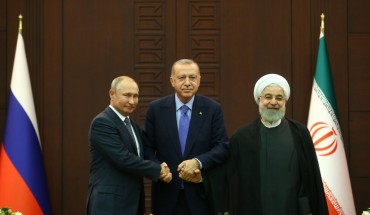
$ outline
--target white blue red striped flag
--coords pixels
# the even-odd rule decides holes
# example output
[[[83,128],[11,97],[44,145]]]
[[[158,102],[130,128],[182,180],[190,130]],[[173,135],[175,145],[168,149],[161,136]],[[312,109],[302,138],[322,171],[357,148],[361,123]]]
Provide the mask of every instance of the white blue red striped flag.
[[[0,159],[0,207],[9,207],[14,211],[18,211],[26,215],[51,215],[51,210],[41,147],[35,110],[28,68],[25,50],[24,41],[21,32],[19,32],[11,81],[10,93],[3,141],[1,146]]]

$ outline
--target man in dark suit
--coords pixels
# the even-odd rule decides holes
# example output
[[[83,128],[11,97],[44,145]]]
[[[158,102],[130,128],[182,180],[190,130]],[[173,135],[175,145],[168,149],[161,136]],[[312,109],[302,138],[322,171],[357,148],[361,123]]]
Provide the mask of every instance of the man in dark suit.
[[[144,215],[144,210],[143,177],[156,181],[160,179],[166,182],[170,181],[172,176],[166,164],[165,163],[159,164],[148,160],[144,160],[141,133],[139,126],[134,123],[130,122],[129,116],[135,109],[138,103],[139,89],[137,84],[132,78],[125,76],[120,76],[113,80],[109,91],[110,99],[110,105],[93,119],[89,133],[91,164],[87,203],[87,215],[116,215],[120,214],[125,215]]]
[[[178,170],[180,174],[174,174],[171,183],[153,182],[152,187],[152,208],[154,215],[205,215],[210,214],[210,209],[204,196],[204,189],[200,175],[200,171],[205,172],[214,166],[223,162],[227,159],[229,152],[228,138],[224,124],[223,114],[221,105],[211,99],[196,93],[199,87],[201,78],[198,64],[192,60],[187,59],[183,59],[173,63],[170,81],[172,86],[177,92],[173,94],[152,102],[149,107],[146,118],[145,129],[146,136],[149,140],[144,147],[145,158],[153,160],[159,163],[166,162],[172,171]]]

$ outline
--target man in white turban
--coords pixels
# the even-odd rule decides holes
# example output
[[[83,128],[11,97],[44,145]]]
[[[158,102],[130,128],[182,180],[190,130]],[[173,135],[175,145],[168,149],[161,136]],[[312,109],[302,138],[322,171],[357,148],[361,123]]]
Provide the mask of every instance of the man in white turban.
[[[259,106],[259,110],[261,117],[262,122],[265,126],[269,127],[273,127],[279,125],[282,119],[285,115],[285,110],[286,102],[289,98],[290,94],[290,88],[287,80],[283,77],[277,74],[267,74],[260,78],[256,83],[254,89],[254,97],[256,102]]]
[[[246,125],[241,126],[230,139],[230,158],[222,171],[218,170],[216,176],[210,177],[220,180],[222,173],[227,182],[226,191],[219,188],[220,181],[214,189],[210,188],[214,193],[213,197],[215,202],[215,211],[224,212],[226,207],[229,212],[234,215],[253,214],[295,215],[302,214],[327,215],[328,211],[319,167],[310,133],[305,125],[294,120],[285,118],[285,105],[290,96],[290,87],[285,78],[276,74],[269,74],[260,78],[255,85],[254,92],[254,98],[259,107],[260,118]],[[228,193],[228,199],[217,199],[217,192]],[[223,202],[228,202],[227,206],[222,205]]]

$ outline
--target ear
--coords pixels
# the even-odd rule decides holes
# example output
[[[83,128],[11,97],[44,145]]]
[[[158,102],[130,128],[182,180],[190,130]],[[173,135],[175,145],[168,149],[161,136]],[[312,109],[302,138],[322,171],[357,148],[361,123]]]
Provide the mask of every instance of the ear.
[[[110,88],[109,93],[110,98],[112,98],[112,96],[113,96],[115,92],[111,89]]]
[[[175,81],[173,77],[174,76],[170,76],[170,81],[173,88],[174,84],[174,80]]]

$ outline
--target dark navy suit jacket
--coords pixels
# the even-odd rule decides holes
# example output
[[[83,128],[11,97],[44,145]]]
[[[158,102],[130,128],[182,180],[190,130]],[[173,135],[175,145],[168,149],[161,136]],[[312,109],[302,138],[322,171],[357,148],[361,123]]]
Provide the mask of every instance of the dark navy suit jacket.
[[[206,171],[215,165],[221,163],[227,159],[229,152],[229,147],[227,133],[225,128],[222,109],[220,104],[209,98],[199,95],[195,95],[192,112],[188,136],[184,155],[181,153],[176,116],[175,94],[162,98],[151,103],[147,113],[145,127],[145,136],[149,139],[144,144],[144,150],[145,158],[160,162],[166,162],[171,170],[173,178],[170,183],[165,183],[160,181],[152,183],[152,208],[154,215],[164,215],[171,214],[175,206],[180,189],[180,180],[177,173],[177,167],[183,161],[189,159],[196,158],[200,160],[203,167],[202,172]],[[184,190],[188,203],[193,214],[200,214],[205,215],[209,214],[209,208],[206,200],[204,197],[203,183],[188,183],[184,182]]]
[[[97,115],[92,121],[89,133],[89,138],[91,162],[90,176],[87,203],[87,215],[115,214],[130,215],[144,214],[143,193],[143,176],[152,180],[158,180],[161,168],[159,164],[143,159],[143,153],[141,131],[139,127],[135,123],[131,123],[133,127],[141,148],[141,156],[137,157],[137,150],[135,144],[123,122],[111,108],[107,107],[104,111]]]

